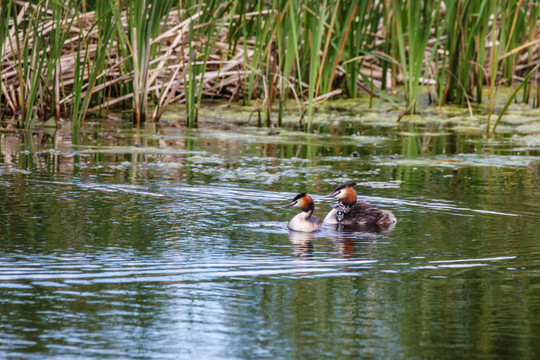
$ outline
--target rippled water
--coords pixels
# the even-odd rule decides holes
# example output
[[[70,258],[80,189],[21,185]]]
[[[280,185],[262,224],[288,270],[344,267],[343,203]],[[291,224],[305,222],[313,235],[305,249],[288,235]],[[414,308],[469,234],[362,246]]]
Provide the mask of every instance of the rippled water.
[[[195,130],[149,127],[139,130],[122,123],[89,126],[78,138],[63,129],[50,138],[40,133],[3,131],[0,170],[0,352],[1,358],[134,359],[217,358],[221,359],[448,358],[535,358],[540,351],[540,193],[538,187],[539,150],[516,143],[509,134],[484,143],[479,134],[460,133],[448,128],[434,129],[362,126],[346,123],[319,128],[319,135],[284,129],[278,136],[268,136],[264,129],[229,124],[226,129],[208,123]],[[333,202],[321,198],[345,180],[356,180],[361,197],[394,212],[399,222],[393,231],[381,234],[337,231],[329,226],[314,234],[287,233],[286,223],[296,210],[279,208],[299,192],[308,191],[316,202],[316,215],[323,217]]]

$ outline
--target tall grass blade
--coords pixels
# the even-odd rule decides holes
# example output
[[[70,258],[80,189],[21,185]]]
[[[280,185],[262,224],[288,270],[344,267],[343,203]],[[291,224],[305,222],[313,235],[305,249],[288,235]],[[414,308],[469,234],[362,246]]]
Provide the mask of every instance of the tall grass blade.
[[[79,59],[82,51],[81,47],[91,41],[88,37],[80,39],[78,46],[78,53],[77,62],[81,65],[76,67],[76,73],[75,80],[78,87],[77,91],[82,98],[80,102],[77,100],[77,106],[72,121],[72,127],[77,128],[83,124],[87,115],[93,93],[93,90],[96,85],[97,78],[104,66],[104,61],[106,57],[109,44],[115,31],[115,24],[122,14],[118,12],[112,17],[108,15],[113,12],[112,6],[108,11],[102,14],[101,18],[107,25],[103,27],[107,30],[96,49],[94,59],[90,59],[87,51],[82,63]],[[85,94],[82,93],[83,84],[87,85]],[[87,71],[88,78],[85,82],[84,76]]]
[[[532,77],[536,72],[536,71],[540,69],[540,63],[538,63],[527,75],[523,80],[520,85],[516,87],[505,103],[498,116],[492,130],[491,131],[492,134],[495,133],[497,127],[500,121],[506,112],[508,108],[520,90],[526,86],[529,82]],[[489,132],[489,127],[488,130]]]
[[[319,6],[316,15],[313,15],[309,22],[311,26],[310,30],[312,40],[310,54],[309,78],[308,101],[307,113],[308,115],[308,122],[307,131],[311,130],[314,112],[313,109],[314,103],[313,101],[316,96],[317,91],[316,87],[317,81],[317,76],[319,72],[320,65],[319,54],[321,46],[324,25],[325,23],[326,7],[327,1],[323,0],[321,5],[317,2],[313,3]]]
[[[265,111],[268,124],[278,100],[280,125],[288,99],[294,99],[300,117],[307,116],[307,127],[311,129],[316,102],[338,95],[355,98],[361,89],[395,103],[391,95],[402,85],[406,101],[401,107],[418,113],[427,83],[436,84],[438,104],[481,102],[486,93],[488,110],[492,114],[497,87],[522,80],[540,60],[538,48],[538,18],[540,8],[538,0],[419,1],[383,0],[321,2],[313,0],[227,0],[223,1],[123,0],[80,1],[76,0],[4,0],[0,9],[0,106],[3,112],[19,114],[25,126],[30,127],[35,119],[72,113],[73,127],[81,126],[89,111],[115,105],[133,109],[135,122],[144,122],[151,103],[156,103],[153,119],[159,118],[168,105],[176,101],[186,101],[188,126],[195,127],[201,102],[206,98],[238,99],[248,105],[254,99],[257,113]],[[523,102],[529,102],[531,85],[524,83]],[[535,106],[540,102],[540,91]]]
[[[499,44],[497,38],[498,33],[497,29],[494,25],[491,30],[491,40],[490,63],[490,67],[488,95],[488,114],[486,128],[486,136],[489,137],[490,133],[490,126],[491,118],[494,108],[495,102],[497,71],[498,60],[499,54]],[[498,4],[494,1],[492,4],[492,10],[491,12],[496,19],[498,10]]]

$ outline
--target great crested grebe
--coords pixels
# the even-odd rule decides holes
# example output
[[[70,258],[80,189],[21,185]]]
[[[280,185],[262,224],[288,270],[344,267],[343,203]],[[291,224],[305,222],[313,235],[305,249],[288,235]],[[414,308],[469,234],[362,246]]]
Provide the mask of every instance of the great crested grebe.
[[[287,226],[291,230],[305,232],[313,232],[319,230],[322,226],[321,220],[317,217],[313,215],[314,207],[314,203],[310,196],[305,193],[300,193],[295,197],[291,203],[282,207],[283,208],[287,208],[295,206],[300,208],[302,212],[296,215],[289,221]]]
[[[369,230],[382,231],[391,230],[396,222],[395,216],[389,211],[381,210],[374,205],[362,200],[357,200],[357,196],[356,192],[353,188],[357,184],[353,182],[348,182],[335,188],[335,190],[324,198],[335,198],[339,200],[338,204],[334,205],[333,208],[324,219],[324,223],[335,225],[354,226],[368,228]]]

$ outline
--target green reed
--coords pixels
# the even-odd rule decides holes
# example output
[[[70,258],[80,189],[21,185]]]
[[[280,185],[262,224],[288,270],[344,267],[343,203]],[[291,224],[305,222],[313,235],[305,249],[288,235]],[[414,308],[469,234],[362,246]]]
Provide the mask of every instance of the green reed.
[[[491,117],[494,110],[496,90],[496,84],[499,56],[499,50],[500,44],[497,40],[498,30],[494,28],[491,31],[491,44],[489,65],[489,69],[488,106],[488,115],[486,127],[486,132],[488,136],[490,127]],[[497,2],[493,1],[491,5],[491,12],[495,17],[498,11],[498,6]]]
[[[191,128],[196,125],[198,113],[197,112],[196,96],[197,90],[196,85],[197,69],[195,65],[189,67],[188,80],[185,84],[186,90],[186,97],[185,101],[186,105],[188,127]],[[194,56],[194,60],[197,61],[197,51],[194,45],[194,24],[190,22],[189,35],[189,52],[190,56]]]
[[[73,20],[65,15],[70,6],[70,3],[40,1],[24,7],[10,1],[1,11],[13,11],[11,19],[15,36],[11,36],[6,32],[1,38],[8,41],[3,42],[3,54],[10,59],[14,67],[18,84],[16,95],[4,93],[4,98],[9,106],[20,110],[22,123],[26,128],[30,127],[36,118],[46,119],[53,115],[58,124],[61,112],[61,69],[62,65],[60,61],[63,46],[67,39]]]
[[[321,65],[321,61],[319,53],[323,37],[324,23],[324,18],[326,14],[326,0],[323,0],[322,4],[313,9],[319,16],[306,13],[306,26],[311,39],[311,44],[309,73],[308,94],[308,103],[307,107],[308,121],[308,130],[310,129],[313,116],[313,102],[317,90],[316,86],[320,80],[319,69]],[[319,5],[316,1],[315,6]]]
[[[293,98],[300,122],[307,115],[307,129],[311,127],[317,102],[332,96],[356,97],[363,91],[396,103],[396,86],[402,85],[405,101],[400,107],[411,113],[418,112],[428,85],[438,105],[453,103],[466,105],[487,100],[489,130],[498,87],[523,82],[523,101],[528,103],[531,91],[529,83],[534,77],[530,72],[540,60],[540,54],[534,50],[538,42],[537,18],[540,12],[540,0],[488,1],[395,0],[373,1],[339,0],[335,2],[308,0],[191,0],[180,2],[169,0],[130,0],[60,1],[56,0],[22,1],[5,0],[0,10],[0,47],[4,60],[0,65],[0,101],[2,108],[12,113],[21,112],[25,126],[30,127],[34,118],[71,114],[75,128],[82,124],[89,111],[117,104],[133,109],[136,124],[146,120],[148,106],[157,103],[152,120],[158,120],[168,105],[176,101],[186,102],[188,126],[196,126],[198,109],[205,98],[216,97],[241,101],[265,113],[267,126],[274,125],[270,118],[278,105],[278,125],[287,109],[286,101]],[[183,24],[177,32],[159,37],[176,24]]]
[[[146,121],[147,113],[147,103],[149,95],[151,64],[151,60],[156,57],[156,50],[159,44],[152,44],[152,39],[156,37],[162,27],[163,20],[169,13],[174,3],[172,0],[129,0],[126,10],[128,23],[126,36],[121,36],[123,45],[127,47],[126,50],[130,54],[129,59],[126,63],[126,72],[131,73],[132,79],[134,122],[137,124]]]
[[[534,43],[538,38],[538,32],[537,28],[538,24],[537,18],[538,19],[540,15],[540,6],[535,6],[534,7],[532,3],[529,7],[528,25],[521,23],[521,26],[528,29],[528,33],[527,37],[528,43]],[[527,104],[530,102],[531,87],[528,82],[525,82],[523,89],[523,94],[522,101]],[[528,46],[527,49],[527,64],[533,64],[534,60],[533,47]],[[537,101],[537,107],[540,106]],[[525,19],[524,22],[528,22]],[[540,95],[540,92],[537,93]]]
[[[71,109],[72,124],[75,129],[83,124],[87,115],[92,99],[96,95],[94,90],[97,86],[98,78],[105,66],[105,60],[108,55],[111,41],[116,30],[116,25],[121,15],[111,1],[106,8],[102,8],[97,13],[98,17],[97,20],[86,34],[80,32],[76,43],[72,45],[72,51],[76,51],[75,62],[75,71],[73,81],[73,93]],[[83,22],[87,20],[82,17],[77,17],[77,24],[81,29],[83,26]],[[98,39],[97,43],[94,43],[93,35],[94,28],[97,28]],[[89,50],[90,44],[95,45],[95,52],[91,58]]]
[[[396,43],[401,66],[401,70],[404,78],[404,89],[406,100],[406,105],[411,113],[416,113],[418,108],[419,99],[422,94],[422,90],[424,83],[428,80],[427,71],[430,67],[424,66],[425,63],[431,64],[435,51],[431,51],[426,56],[426,51],[429,39],[434,39],[435,43],[431,46],[436,49],[441,33],[437,30],[435,34],[431,33],[433,24],[438,23],[440,6],[438,1],[427,2],[416,0],[402,2],[398,0],[392,0],[392,9],[395,26]]]
[[[17,90],[17,100],[20,105],[23,125],[27,128],[32,124],[34,117],[38,116],[38,110],[43,103],[39,96],[42,92],[40,90],[43,86],[41,79],[41,73],[45,63],[44,57],[39,55],[44,51],[45,45],[43,39],[40,37],[45,30],[43,24],[38,21],[39,17],[46,16],[46,9],[40,4],[34,7],[30,7],[26,10],[15,6],[13,19],[14,23],[14,28],[18,36],[14,44],[10,38],[10,46],[13,57],[17,60],[15,68],[20,86]],[[17,16],[20,11],[29,11],[31,13],[27,19],[19,22],[19,17]]]
[[[485,72],[486,54],[486,47],[489,43],[488,34],[490,24],[489,20],[491,15],[490,0],[480,1],[452,1],[448,3],[443,25],[444,34],[447,38],[442,47],[444,52],[442,57],[441,76],[438,80],[439,96],[443,104],[452,102],[464,105],[468,100],[482,102],[482,89],[487,76]]]
[[[486,131],[488,136],[493,133],[495,133],[497,127],[501,119],[506,112],[508,108],[517,95],[520,90],[527,85],[529,81],[533,75],[537,74],[537,72],[540,68],[540,63],[538,63],[527,75],[523,80],[520,85],[516,87],[505,103],[498,116],[492,129],[489,128],[489,122],[486,127]]]
[[[382,2],[364,1],[356,3],[351,2],[346,9],[342,9],[345,20],[342,26],[342,32],[346,36],[344,44],[343,60],[343,65],[346,70],[344,78],[347,95],[351,97],[357,97],[358,93],[358,79],[361,75],[360,71],[361,65],[367,55],[373,55],[371,52],[377,49],[374,36],[377,32],[378,25],[383,18]],[[370,86],[374,82],[370,81]]]
[[[212,1],[201,3],[205,5],[202,9],[203,15],[201,19],[206,25],[206,36],[203,36],[201,41],[203,45],[201,51],[200,65],[196,67],[193,67],[197,72],[198,77],[195,116],[195,121],[198,121],[198,109],[200,108],[204,91],[205,75],[208,61],[213,50],[216,46],[218,35],[222,30],[226,22],[230,22],[230,17],[232,17],[234,13],[228,13],[225,8],[230,7],[235,8],[235,1],[231,3],[223,3],[217,0],[212,0]],[[218,23],[218,19],[224,19]],[[187,118],[189,122],[191,119]]]
[[[8,41],[9,29],[8,22],[13,17],[11,13],[13,9],[13,0],[7,0],[0,8],[0,49],[3,49],[8,46]],[[1,101],[0,106],[11,107],[11,112],[16,112],[15,106],[12,102],[8,100],[5,105]],[[2,86],[0,86],[0,99],[10,95],[5,93]],[[4,62],[0,62],[0,74],[3,72]],[[0,51],[0,54],[3,54],[3,51]],[[0,111],[4,112],[0,107]],[[0,76],[0,82],[2,79]]]
[[[513,49],[515,49],[522,45],[528,34],[526,33],[527,29],[525,25],[528,19],[527,9],[524,0],[514,0],[512,1],[507,1],[505,6],[501,7],[501,19],[500,34],[499,38],[504,47],[502,49],[504,54],[508,54]],[[501,62],[503,79],[508,85],[512,85],[514,81],[514,71],[516,67],[518,52],[505,57]]]

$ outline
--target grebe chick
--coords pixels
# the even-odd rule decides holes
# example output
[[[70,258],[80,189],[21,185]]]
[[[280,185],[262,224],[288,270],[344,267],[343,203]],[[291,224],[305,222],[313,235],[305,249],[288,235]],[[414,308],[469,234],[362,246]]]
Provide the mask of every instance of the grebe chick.
[[[295,206],[300,208],[302,212],[294,216],[288,223],[287,227],[291,230],[305,232],[313,232],[319,230],[322,226],[321,220],[317,217],[313,215],[314,207],[314,203],[310,196],[305,193],[300,193],[295,197],[291,203],[282,207],[283,208],[287,208]]]
[[[389,211],[381,210],[374,205],[362,200],[357,200],[357,196],[356,192],[353,188],[357,184],[353,182],[349,182],[336,187],[333,192],[324,198],[337,198],[339,201],[328,214],[324,219],[324,223],[336,225],[353,226],[361,227],[376,231],[386,231],[392,229],[396,222],[395,216]]]

